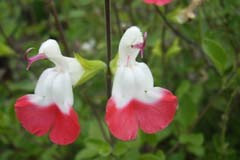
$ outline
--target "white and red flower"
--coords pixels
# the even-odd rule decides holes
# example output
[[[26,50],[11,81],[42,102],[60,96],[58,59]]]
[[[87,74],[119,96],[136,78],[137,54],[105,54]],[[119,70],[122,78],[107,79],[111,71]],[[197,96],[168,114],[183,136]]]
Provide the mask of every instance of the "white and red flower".
[[[49,136],[52,142],[61,145],[66,145],[74,142],[77,138],[80,132],[80,125],[78,121],[78,117],[77,113],[73,110],[73,95],[72,86],[85,81],[90,78],[100,69],[105,65],[101,62],[95,61],[91,62],[82,58],[78,55],[74,58],[65,57],[61,53],[58,43],[54,40],[51,39],[44,42],[41,46],[37,55],[31,58],[25,57],[28,61],[28,70],[32,63],[40,59],[48,59],[55,64],[55,67],[46,69],[41,75],[38,81],[35,89],[34,94],[28,94],[21,97],[16,101],[15,106],[15,111],[18,119],[21,123],[24,128],[31,133],[37,136],[43,136],[49,132]],[[92,68],[95,68],[90,72],[88,70]],[[86,64],[88,67],[86,68]]]
[[[144,0],[145,3],[150,4],[154,4],[160,6],[162,6],[167,4],[171,2],[173,0]]]
[[[124,141],[131,140],[136,138],[138,129],[141,128],[146,133],[154,133],[167,127],[173,119],[178,105],[177,99],[169,90],[154,86],[153,78],[150,70],[146,64],[137,62],[136,58],[139,52],[142,54],[146,41],[146,33],[143,35],[138,27],[130,27],[124,34],[119,45],[119,53],[117,67],[114,79],[112,93],[112,97],[108,100],[105,119],[111,133],[116,137]]]

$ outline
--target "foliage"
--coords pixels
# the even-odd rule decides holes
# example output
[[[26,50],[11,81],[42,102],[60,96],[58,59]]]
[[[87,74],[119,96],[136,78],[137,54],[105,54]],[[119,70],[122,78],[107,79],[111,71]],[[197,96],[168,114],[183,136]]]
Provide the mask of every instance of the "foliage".
[[[148,5],[139,0],[120,0],[112,3],[112,52],[117,54],[118,44],[124,28],[131,25],[137,25],[144,31],[148,31],[148,40],[143,61],[147,63],[152,70],[156,84],[169,89],[177,95],[179,100],[179,107],[174,122],[165,130],[153,135],[148,135],[141,132],[135,141],[125,142],[114,139],[111,144],[103,138],[102,131],[91,108],[95,107],[103,122],[106,102],[105,75],[104,71],[85,84],[74,89],[75,95],[75,107],[80,117],[82,134],[74,144],[63,147],[52,144],[47,137],[35,137],[24,130],[16,119],[13,107],[16,99],[24,94],[33,92],[37,79],[46,66],[53,65],[47,61],[34,64],[28,73],[26,69],[26,62],[22,59],[24,51],[30,47],[38,48],[43,41],[49,38],[60,40],[58,31],[55,26],[54,19],[49,10],[47,2],[40,0],[12,0],[0,2],[0,56],[0,160],[17,160],[21,159],[50,160],[62,160],[67,159],[80,160],[104,160],[108,159],[125,160],[199,160],[203,159],[220,160],[237,160],[240,156],[239,147],[240,121],[238,117],[240,113],[239,103],[240,67],[239,69],[240,59],[239,55],[240,47],[240,17],[239,13],[240,1],[234,0],[207,0],[196,9],[196,18],[181,24],[176,20],[178,13],[190,3],[188,0],[175,1],[164,7],[159,8],[173,27],[188,39],[188,41],[174,32],[161,18],[153,5]],[[55,1],[59,18],[62,25],[67,42],[72,54],[76,52],[87,58],[105,60],[106,54],[104,11],[104,1],[98,0],[65,0],[59,1]],[[105,124],[103,130],[108,133]]]

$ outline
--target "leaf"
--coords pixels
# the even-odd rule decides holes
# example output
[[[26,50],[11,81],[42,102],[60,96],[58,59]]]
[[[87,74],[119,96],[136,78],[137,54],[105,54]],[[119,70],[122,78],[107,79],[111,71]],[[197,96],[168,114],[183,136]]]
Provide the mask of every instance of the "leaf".
[[[203,49],[204,51],[210,59],[220,74],[221,75],[223,75],[227,68],[227,61],[228,59],[227,54],[225,50],[221,45],[221,44],[216,41],[206,38],[203,41]]]
[[[113,154],[116,156],[120,156],[127,152],[128,148],[128,146],[123,142],[117,142],[114,147]]]
[[[99,60],[89,60],[85,59],[78,54],[75,54],[75,58],[77,59],[84,69],[84,72],[81,78],[77,84],[78,85],[82,84],[96,75],[99,71],[104,69],[106,68],[106,64],[103,62]]]
[[[30,92],[34,90],[34,87],[36,82],[27,80],[22,80],[24,81],[20,81],[16,83],[14,81],[14,83],[9,81],[8,83],[7,81],[7,84],[8,88],[12,91],[23,91]]]
[[[53,160],[54,158],[53,157],[57,155],[58,155],[58,153],[57,146],[55,145],[50,146],[52,147],[47,148],[45,152],[42,153],[40,157],[41,157],[41,160]]]
[[[111,146],[107,143],[101,143],[103,144],[99,145],[98,151],[100,155],[105,157],[109,155],[110,155],[110,154],[112,151]]]
[[[104,139],[102,135],[101,131],[99,127],[95,127],[99,125],[98,124],[96,120],[91,120],[93,121],[89,121],[87,125],[88,125],[89,129],[88,127],[88,138],[91,139],[98,139],[104,141]],[[105,125],[104,124],[103,128],[106,133],[109,133],[108,130],[107,126]],[[109,134],[106,135],[109,136]]]
[[[201,85],[197,84],[196,83],[193,87],[192,85],[191,93],[192,97],[191,95],[192,99],[192,101],[196,104],[200,102],[202,98],[203,94],[203,89]]]
[[[157,141],[158,143],[162,141],[171,135],[173,131],[172,129],[172,125],[169,126],[160,132],[159,132],[156,134],[157,136],[158,141],[157,139]]]
[[[162,150],[158,150],[156,154],[157,154],[157,155],[161,160],[165,160],[166,158],[166,157],[163,151]]]
[[[152,56],[157,56],[161,57],[162,55],[162,50],[160,46],[161,46],[161,41],[158,39],[157,39],[154,44],[153,47],[152,52]]]
[[[181,128],[179,128],[183,131],[193,123],[197,116],[197,108],[193,101],[191,97],[191,93],[187,94],[180,99],[179,100],[179,106],[177,114],[175,119],[181,124]]]
[[[183,14],[185,10],[186,9],[180,6],[177,7],[167,14],[167,18],[171,20],[172,22],[180,24],[184,24],[187,20]]]
[[[199,156],[203,156],[205,151],[203,146],[192,145],[188,145],[190,146],[187,146],[187,150],[195,155],[201,157]]]
[[[15,52],[13,50],[3,43],[0,43],[0,57],[9,57],[15,55]]]
[[[175,56],[180,53],[181,49],[181,48],[179,44],[179,40],[177,37],[173,42],[171,46],[169,48],[166,53],[166,57],[169,59]]]
[[[117,69],[118,62],[119,56],[119,54],[116,54],[114,58],[110,61],[110,65],[111,73],[114,75]]]
[[[84,149],[77,153],[76,158],[75,156],[75,160],[89,159],[95,157],[93,156],[97,156],[98,152],[94,149],[90,148],[85,148],[87,149]]]
[[[185,152],[176,152],[178,153],[174,153],[170,155],[169,155],[168,159],[171,160],[186,160],[185,156]]]
[[[185,144],[189,144],[193,145],[198,146],[202,145],[204,141],[204,138],[202,133],[194,133],[192,134],[184,134],[180,135],[179,140],[180,143]]]
[[[166,157],[157,156],[153,154],[147,153],[148,154],[144,154],[140,156],[139,160],[164,160],[165,158]]]
[[[91,139],[87,140],[86,144],[88,149],[89,148],[90,148],[97,151],[99,155],[100,154],[101,156],[105,156],[104,157],[109,155],[112,151],[111,146],[107,143],[104,141],[97,139]]]
[[[184,80],[184,82],[183,80],[177,89],[176,94],[179,99],[181,99],[190,89],[190,82],[186,80]]]
[[[124,154],[123,158],[120,159],[122,160],[139,160],[139,154],[140,156],[138,149],[139,148],[135,148],[133,149],[129,149],[127,153],[125,154]]]
[[[140,132],[141,142],[142,145],[147,144],[153,146],[151,147],[155,147],[158,143],[157,134],[145,134],[144,132]]]

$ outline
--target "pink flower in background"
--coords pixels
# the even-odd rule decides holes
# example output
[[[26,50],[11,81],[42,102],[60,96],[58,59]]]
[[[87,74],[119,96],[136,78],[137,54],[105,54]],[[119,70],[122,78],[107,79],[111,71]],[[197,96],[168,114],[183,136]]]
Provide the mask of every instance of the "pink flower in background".
[[[177,97],[172,94],[169,90],[159,87],[154,87],[154,83],[151,71],[145,63],[136,62],[136,58],[139,53],[143,54],[143,50],[146,43],[146,33],[143,35],[138,27],[130,27],[124,34],[119,45],[119,55],[118,62],[113,84],[112,95],[107,104],[105,119],[111,133],[118,138],[125,141],[135,139],[139,128],[143,130],[146,133],[155,133],[164,129],[170,124],[174,117],[178,104]]]
[[[171,2],[173,0],[144,0],[145,3],[149,4],[153,4],[161,6],[165,5]]]

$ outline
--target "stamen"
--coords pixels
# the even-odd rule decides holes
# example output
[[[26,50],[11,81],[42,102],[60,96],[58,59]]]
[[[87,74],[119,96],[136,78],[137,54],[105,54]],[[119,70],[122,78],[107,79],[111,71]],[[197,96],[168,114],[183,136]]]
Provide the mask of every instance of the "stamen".
[[[24,58],[28,63],[27,68],[25,69],[29,70],[29,69],[33,62],[34,63],[36,61],[43,59],[44,59],[48,58],[44,55],[46,54],[40,53],[35,56],[33,56],[29,58],[28,55],[34,48],[29,48],[29,50],[28,48],[24,54]]]
[[[133,48],[141,49],[140,50],[141,58],[143,58],[144,49],[146,45],[147,36],[147,32],[144,32],[143,38],[143,42],[141,43],[135,44],[130,46]]]

